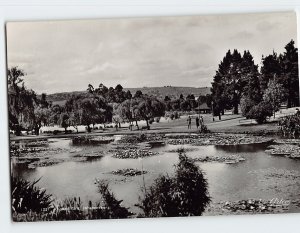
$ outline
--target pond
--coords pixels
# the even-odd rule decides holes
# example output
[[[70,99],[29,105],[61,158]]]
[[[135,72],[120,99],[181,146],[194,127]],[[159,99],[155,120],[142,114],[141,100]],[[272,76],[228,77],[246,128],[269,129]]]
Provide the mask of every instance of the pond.
[[[246,160],[241,162],[232,164],[217,162],[197,162],[207,178],[209,186],[209,193],[212,199],[212,203],[217,203],[227,201],[245,200],[250,198],[268,200],[273,198],[293,200],[300,198],[300,161],[278,156],[272,156],[264,151],[271,143],[265,143],[245,145],[224,146],[212,145],[199,146],[183,145],[172,145],[166,144],[151,148],[158,155],[135,159],[116,159],[110,151],[111,143],[102,145],[74,146],[71,139],[57,138],[59,139],[48,139],[47,150],[59,149],[58,153],[52,154],[53,158],[63,159],[63,162],[47,166],[29,168],[26,163],[18,163],[13,157],[11,161],[11,171],[14,176],[18,176],[31,181],[41,178],[37,186],[46,188],[47,192],[62,200],[68,197],[80,197],[86,204],[89,200],[96,202],[100,200],[100,195],[97,191],[96,179],[108,180],[110,188],[118,199],[123,200],[123,205],[129,207],[134,212],[139,212],[138,208],[134,206],[142,194],[142,187],[151,185],[160,174],[167,174],[171,176],[174,172],[174,167],[178,161],[178,154],[173,152],[178,148],[188,148],[187,155],[195,159],[201,156],[225,156],[238,155]],[[143,175],[128,177],[110,173],[117,169],[133,168],[148,172]],[[92,159],[84,160],[74,160],[74,153],[94,153],[94,152],[104,151],[103,155]],[[300,211],[300,207],[289,209],[290,212]],[[214,213],[209,210],[205,215],[213,215],[219,213]],[[26,142],[20,142],[19,146],[24,146]],[[121,137],[115,136],[116,140]]]

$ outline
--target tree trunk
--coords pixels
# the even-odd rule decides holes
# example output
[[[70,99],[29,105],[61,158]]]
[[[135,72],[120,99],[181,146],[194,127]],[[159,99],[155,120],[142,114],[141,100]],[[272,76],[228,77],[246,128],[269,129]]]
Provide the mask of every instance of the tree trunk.
[[[233,114],[234,112],[234,114],[238,114],[238,105],[239,104],[235,103],[234,110]]]
[[[64,128],[65,130],[65,134],[67,134],[67,128],[68,127]]]
[[[22,135],[21,134],[21,127],[19,126],[17,126],[15,131],[15,135],[18,136]]]
[[[287,108],[291,108],[291,101],[290,97],[288,97],[287,104]]]
[[[148,130],[150,130],[150,127],[148,119],[146,119],[147,127]]]
[[[88,133],[92,132],[91,131],[91,128],[89,124],[88,123],[87,128]]]
[[[138,129],[139,131],[139,128],[137,120],[136,121],[136,126]]]
[[[39,136],[37,135],[39,135],[39,131],[40,127],[38,126],[36,126],[35,129],[35,135]]]

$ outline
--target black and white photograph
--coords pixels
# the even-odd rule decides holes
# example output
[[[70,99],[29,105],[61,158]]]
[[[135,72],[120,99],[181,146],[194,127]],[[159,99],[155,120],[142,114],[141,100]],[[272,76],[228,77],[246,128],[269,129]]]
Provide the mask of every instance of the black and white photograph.
[[[297,22],[296,12],[287,12],[170,16],[102,18],[88,19],[24,21],[7,21],[6,26],[7,89],[10,169],[10,185],[12,221],[19,222],[171,217],[300,213],[300,115]]]

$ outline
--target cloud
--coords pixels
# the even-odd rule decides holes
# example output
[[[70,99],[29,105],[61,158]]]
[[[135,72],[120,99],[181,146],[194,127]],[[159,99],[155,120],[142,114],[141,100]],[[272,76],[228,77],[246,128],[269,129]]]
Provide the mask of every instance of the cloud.
[[[86,73],[91,74],[96,74],[101,72],[106,71],[113,69],[116,69],[116,65],[113,64],[108,62],[106,62],[102,64],[96,64],[96,65],[92,67],[87,70],[86,69]]]
[[[230,36],[230,39],[235,40],[249,40],[254,37],[254,33],[251,33],[245,30],[235,33],[233,36]]]
[[[160,86],[166,85],[189,86],[210,86],[215,70],[228,49],[242,51],[248,48],[259,64],[262,54],[270,54],[274,50],[280,53],[291,38],[296,40],[296,17],[294,13],[272,13],[270,14],[259,14],[165,17],[120,19],[82,20],[69,21],[17,22],[7,24],[7,40],[8,66],[17,65],[24,69],[27,74],[26,85],[39,93],[44,92],[51,93],[62,91],[85,90],[89,83],[96,85],[103,83],[107,86],[115,86],[119,83],[125,87]]]
[[[263,22],[259,22],[256,26],[257,30],[263,32],[264,32],[276,29],[279,27],[280,23],[278,22],[273,22],[265,21],[261,21]]]

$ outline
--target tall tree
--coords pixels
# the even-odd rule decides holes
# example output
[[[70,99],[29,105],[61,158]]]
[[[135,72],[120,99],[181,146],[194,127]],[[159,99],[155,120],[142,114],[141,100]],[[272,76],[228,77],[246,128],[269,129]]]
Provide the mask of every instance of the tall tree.
[[[269,80],[274,78],[275,76],[277,77],[281,77],[283,71],[282,68],[281,60],[280,55],[278,56],[273,50],[273,53],[265,57],[263,55],[262,60],[262,61],[260,81],[260,87],[263,91],[267,88]]]
[[[298,49],[295,47],[295,43],[292,39],[285,47],[285,51],[282,57],[282,62],[283,72],[282,83],[284,88],[288,91],[287,100],[287,105],[288,107],[299,106],[299,81],[298,60]]]
[[[285,89],[284,89],[282,84],[276,83],[278,82],[274,79],[269,81],[268,86],[263,96],[263,101],[271,106],[272,106],[272,110],[275,118],[275,112],[279,110],[280,108],[281,103],[285,96]]]
[[[105,98],[93,95],[82,95],[80,96],[74,96],[66,102],[65,108],[69,115],[72,115],[72,119],[73,125],[86,125],[88,132],[91,132],[91,125],[99,123],[111,122],[112,118],[112,107],[106,103]]]
[[[34,125],[35,117],[34,111],[35,105],[36,100],[37,100],[35,92],[26,88],[23,81],[22,77],[26,76],[25,72],[17,67],[13,67],[8,70],[8,100],[9,122],[9,127],[14,130],[16,135],[20,135],[22,129],[29,130],[33,129]]]
[[[237,114],[238,112],[238,106],[243,88],[242,83],[243,80],[241,74],[241,69],[240,65],[242,60],[240,53],[235,49],[232,54],[229,49],[225,56],[221,62],[214,78],[212,85],[212,95],[214,103],[214,108],[215,114],[219,115],[219,112],[224,112],[224,109],[229,109],[233,107],[234,109],[234,113]]]
[[[260,84],[260,75],[258,71],[258,67],[254,62],[253,58],[249,51],[245,51],[243,55],[241,66],[242,78],[242,87],[243,85],[242,95],[240,103],[243,116],[249,117],[248,116],[248,114],[251,109],[254,105],[256,105],[262,101],[262,92]]]
[[[137,108],[139,111],[140,117],[145,120],[147,124],[147,128],[150,129],[149,123],[149,119],[151,118],[164,116],[165,112],[165,105],[159,100],[154,97],[149,97],[145,96],[144,98],[140,99],[138,106],[137,104]]]
[[[144,95],[143,94],[141,90],[137,90],[135,94],[134,93],[134,98],[140,98]]]
[[[59,121],[58,121],[60,126],[64,128],[65,132],[66,135],[67,133],[67,129],[70,125],[71,127],[70,120],[70,115],[65,112],[64,112],[60,114]]]

